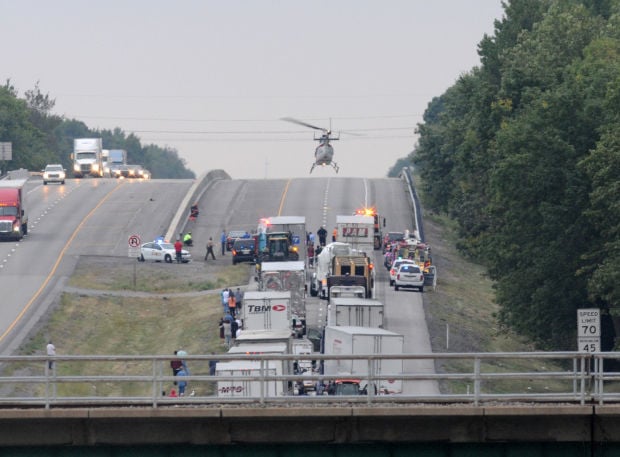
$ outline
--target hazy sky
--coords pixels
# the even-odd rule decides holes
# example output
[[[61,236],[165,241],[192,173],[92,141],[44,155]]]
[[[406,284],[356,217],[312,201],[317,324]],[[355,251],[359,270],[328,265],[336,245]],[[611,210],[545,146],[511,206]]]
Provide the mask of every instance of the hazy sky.
[[[406,156],[417,142],[413,131],[432,97],[441,95],[461,74],[478,65],[477,45],[485,33],[493,34],[493,21],[502,17],[501,0],[220,0],[216,1],[106,0],[0,0],[0,83],[9,77],[21,96],[39,80],[41,90],[56,99],[55,113],[84,121],[90,128],[120,128],[128,133],[134,132],[143,142],[173,147],[196,174],[223,167],[233,178],[274,178],[307,176],[314,159],[314,131],[279,120],[287,115],[323,127],[352,132],[359,135],[343,135],[333,145],[341,176],[383,177],[398,158]],[[313,171],[316,176],[335,176],[331,167]]]

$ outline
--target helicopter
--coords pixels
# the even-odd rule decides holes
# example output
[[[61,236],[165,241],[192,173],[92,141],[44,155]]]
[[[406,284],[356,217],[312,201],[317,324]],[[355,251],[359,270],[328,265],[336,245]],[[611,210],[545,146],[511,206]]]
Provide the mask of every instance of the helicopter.
[[[317,165],[325,166],[326,165],[331,165],[338,174],[339,168],[337,163],[332,160],[334,152],[333,148],[330,143],[330,141],[339,140],[339,137],[332,137],[331,128],[327,129],[315,126],[299,120],[290,117],[281,118],[283,120],[324,132],[319,138],[315,136],[314,140],[319,141],[319,145],[315,150],[315,161],[310,170],[310,174]]]

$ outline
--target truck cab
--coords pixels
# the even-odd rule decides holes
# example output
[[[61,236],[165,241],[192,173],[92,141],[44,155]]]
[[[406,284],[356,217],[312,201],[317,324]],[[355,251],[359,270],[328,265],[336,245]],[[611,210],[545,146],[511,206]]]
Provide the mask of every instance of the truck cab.
[[[28,220],[24,198],[26,193],[21,191],[26,180],[2,180],[0,183],[0,238],[7,239],[21,240],[23,236],[28,234]]]

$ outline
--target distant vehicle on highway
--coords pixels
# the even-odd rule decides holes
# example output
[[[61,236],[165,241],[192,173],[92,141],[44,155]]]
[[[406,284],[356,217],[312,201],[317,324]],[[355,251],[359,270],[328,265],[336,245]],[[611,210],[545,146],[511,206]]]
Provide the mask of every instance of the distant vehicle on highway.
[[[129,168],[127,165],[117,164],[113,164],[115,165],[110,165],[110,176],[113,177],[118,178],[125,177],[125,178],[129,177]]]
[[[156,241],[142,244],[141,249],[141,253],[138,259],[141,262],[149,260],[159,262],[163,261],[167,263],[171,263],[175,261],[176,255],[175,249],[173,243],[157,242]],[[191,255],[187,250],[182,250],[182,263],[188,263],[191,259]]]
[[[234,241],[239,238],[244,238],[246,239],[251,238],[251,234],[244,230],[235,230],[229,232],[226,239],[226,249],[227,251],[231,251],[233,246]]]
[[[392,265],[389,272],[390,276],[390,286],[394,285],[394,282],[399,268],[402,264],[407,263],[416,265],[414,261],[410,259],[396,259],[392,264]]]
[[[421,292],[423,292],[424,282],[424,276],[422,271],[419,266],[415,264],[403,263],[398,269],[394,283],[395,290],[398,291],[400,287],[409,288],[417,288]]]
[[[48,164],[43,171],[43,184],[46,185],[51,182],[56,182],[61,184],[65,184],[66,172],[62,165],[58,164]]]
[[[146,179],[150,179],[150,172],[149,172],[140,165],[128,165],[129,169],[129,177],[132,178]]]

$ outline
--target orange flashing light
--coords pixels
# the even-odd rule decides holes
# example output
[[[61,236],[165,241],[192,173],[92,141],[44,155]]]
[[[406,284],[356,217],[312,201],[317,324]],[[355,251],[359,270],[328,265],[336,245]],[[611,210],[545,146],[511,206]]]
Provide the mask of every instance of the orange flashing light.
[[[356,212],[357,215],[374,216],[377,214],[376,209],[373,207],[367,207],[369,208],[365,208],[357,209]]]

